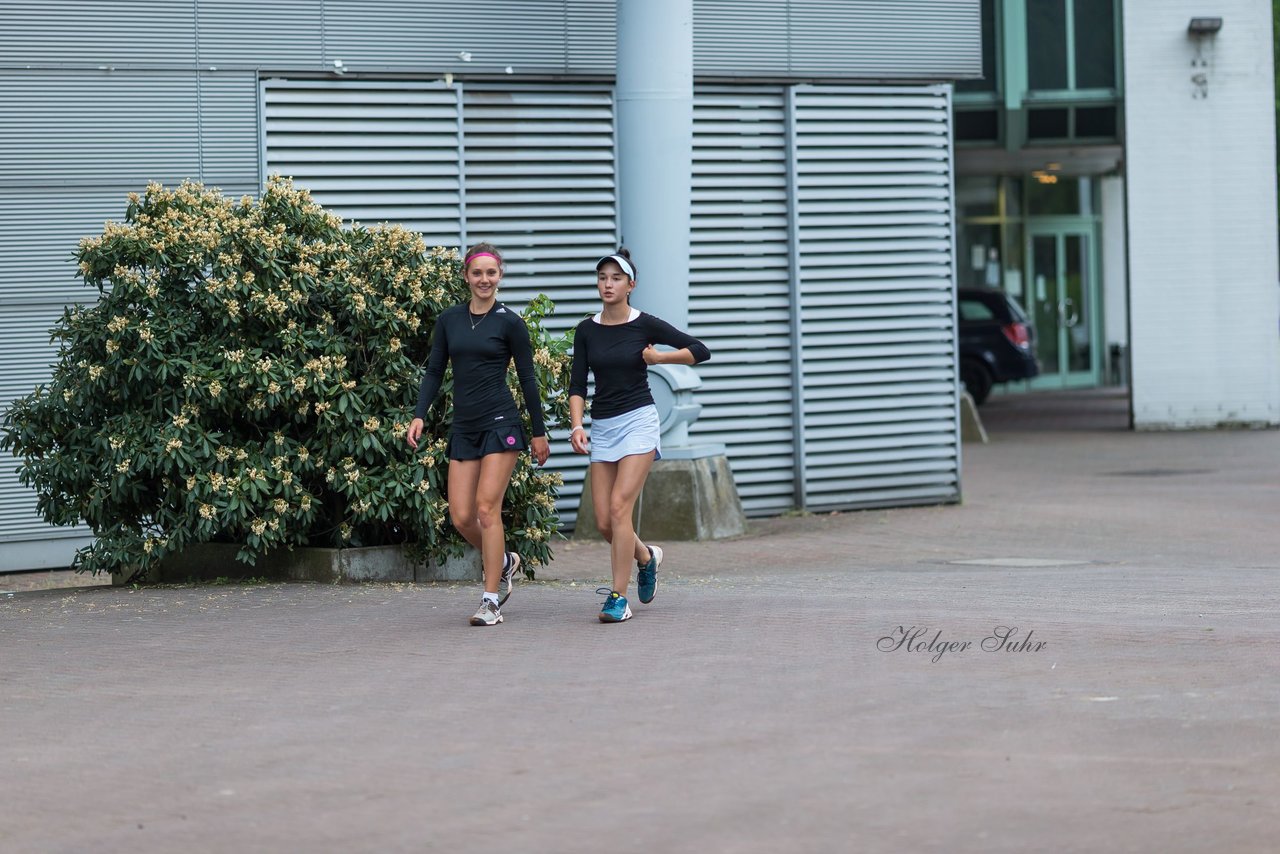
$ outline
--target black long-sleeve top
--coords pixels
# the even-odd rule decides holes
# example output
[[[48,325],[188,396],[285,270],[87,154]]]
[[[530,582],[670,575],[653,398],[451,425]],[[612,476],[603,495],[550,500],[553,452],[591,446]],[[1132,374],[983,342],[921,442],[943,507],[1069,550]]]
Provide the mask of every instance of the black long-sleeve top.
[[[580,322],[575,332],[570,394],[586,397],[588,372],[594,373],[595,387],[591,410],[594,419],[614,417],[654,403],[648,383],[647,366],[641,353],[650,344],[662,344],[678,349],[689,349],[697,364],[706,361],[711,357],[709,349],[699,340],[656,317],[640,311],[635,318],[623,324],[604,325],[591,316]]]
[[[519,419],[519,413],[506,381],[508,365],[514,357],[518,378],[534,437],[545,436],[544,418],[533,364],[532,351],[528,329],[519,314],[500,303],[496,303],[479,322],[470,312],[468,303],[454,306],[441,313],[436,322],[429,360],[420,386],[415,415],[422,419],[438,395],[447,362],[452,362],[454,374],[454,415],[452,428],[455,433],[469,433],[498,428]]]

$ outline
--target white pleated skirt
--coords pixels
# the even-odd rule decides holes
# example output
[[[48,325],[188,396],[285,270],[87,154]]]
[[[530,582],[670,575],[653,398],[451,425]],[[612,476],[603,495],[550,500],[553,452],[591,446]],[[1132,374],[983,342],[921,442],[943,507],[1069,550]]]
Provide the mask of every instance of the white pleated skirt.
[[[613,417],[593,420],[590,433],[590,461],[595,462],[616,462],[626,456],[656,452],[655,459],[661,459],[659,418],[656,406],[651,404]]]

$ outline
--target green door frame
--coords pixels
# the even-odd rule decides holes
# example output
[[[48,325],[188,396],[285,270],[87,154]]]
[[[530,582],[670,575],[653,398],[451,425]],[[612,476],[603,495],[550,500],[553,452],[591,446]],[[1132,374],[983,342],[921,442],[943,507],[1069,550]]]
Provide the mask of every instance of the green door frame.
[[[1028,296],[1026,308],[1034,319],[1036,315],[1035,305],[1034,242],[1035,237],[1051,237],[1055,238],[1056,278],[1058,289],[1062,288],[1066,273],[1066,257],[1062,249],[1068,236],[1079,236],[1085,241],[1086,257],[1083,267],[1084,290],[1088,304],[1084,320],[1089,342],[1089,366],[1087,370],[1071,370],[1067,360],[1068,349],[1066,338],[1070,331],[1060,322],[1051,330],[1037,327],[1036,335],[1057,334],[1058,346],[1054,348],[1060,361],[1055,372],[1054,366],[1042,365],[1042,375],[1030,381],[1030,389],[1090,387],[1101,384],[1102,362],[1102,330],[1099,243],[1099,225],[1094,217],[1027,217],[1024,222],[1024,278]],[[1060,292],[1054,296],[1061,305],[1062,296]]]

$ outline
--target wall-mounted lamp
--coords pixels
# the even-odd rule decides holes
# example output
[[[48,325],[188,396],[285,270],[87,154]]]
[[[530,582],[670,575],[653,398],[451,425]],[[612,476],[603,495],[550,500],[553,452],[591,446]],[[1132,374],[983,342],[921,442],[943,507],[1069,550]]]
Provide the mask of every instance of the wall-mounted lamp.
[[[1189,20],[1187,32],[1195,41],[1196,54],[1191,63],[1192,68],[1196,70],[1191,77],[1193,99],[1207,99],[1208,95],[1209,76],[1207,71],[1209,63],[1204,57],[1203,48],[1205,39],[1213,37],[1221,30],[1224,20],[1220,17],[1196,17]]]
[[[1188,26],[1188,33],[1195,36],[1200,37],[1215,34],[1221,30],[1224,20],[1220,17],[1197,17],[1191,19]]]

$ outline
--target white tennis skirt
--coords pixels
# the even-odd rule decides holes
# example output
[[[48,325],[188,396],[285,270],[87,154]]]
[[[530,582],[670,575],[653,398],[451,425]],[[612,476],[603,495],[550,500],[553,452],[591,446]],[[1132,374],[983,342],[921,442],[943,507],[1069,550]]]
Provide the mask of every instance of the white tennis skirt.
[[[590,436],[590,462],[616,462],[626,456],[644,454],[655,450],[655,459],[661,459],[659,418],[656,406],[651,404],[613,417],[592,420]]]

